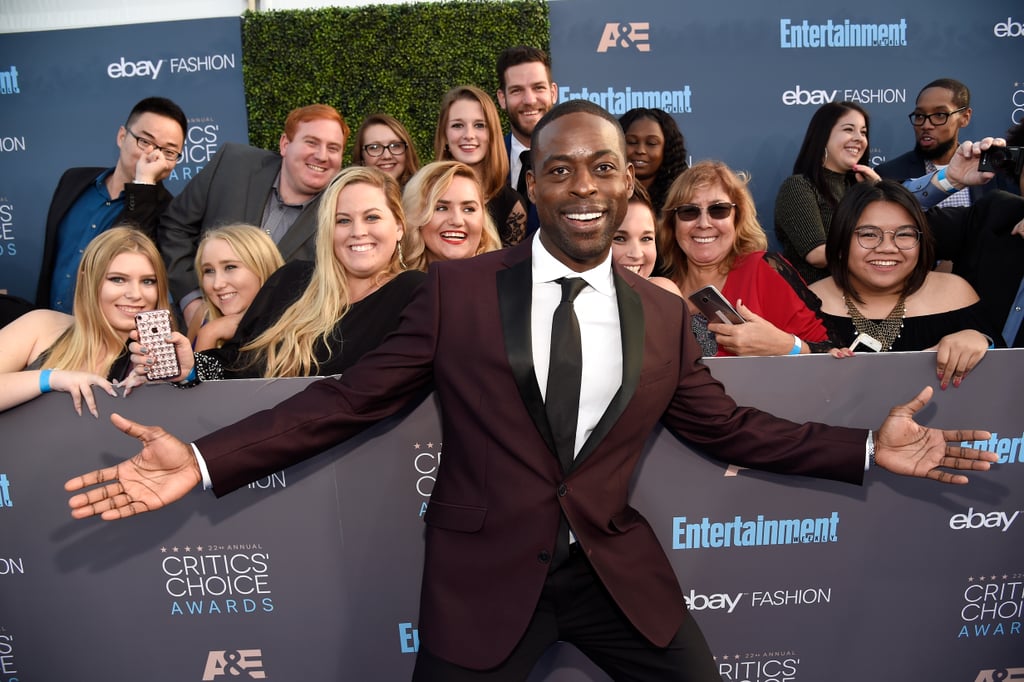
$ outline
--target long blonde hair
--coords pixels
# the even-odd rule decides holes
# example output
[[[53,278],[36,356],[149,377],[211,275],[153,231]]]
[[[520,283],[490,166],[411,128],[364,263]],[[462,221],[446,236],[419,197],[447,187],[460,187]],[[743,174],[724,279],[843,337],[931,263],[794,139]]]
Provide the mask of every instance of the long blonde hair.
[[[405,221],[398,184],[393,178],[373,167],[351,166],[341,171],[321,195],[317,218],[316,259],[311,281],[296,302],[289,306],[272,326],[243,347],[240,351],[252,353],[251,366],[263,360],[265,377],[309,376],[319,373],[319,363],[314,356],[314,344],[320,339],[330,355],[330,338],[335,327],[351,307],[347,270],[335,257],[334,238],[338,195],[349,185],[368,184],[381,190],[396,221],[404,229]],[[404,270],[397,248],[386,268],[374,277],[379,285]]]
[[[479,245],[474,256],[501,248],[500,238],[492,218],[487,210],[479,180],[470,166],[456,161],[435,161],[425,166],[410,179],[403,193],[403,206],[407,221],[407,227],[401,244],[407,268],[426,271],[429,261],[421,229],[431,222],[436,207],[442,195],[447,192],[456,177],[462,177],[471,180],[476,188],[484,221]]]
[[[202,288],[202,264],[205,248],[211,240],[220,239],[226,242],[233,250],[241,263],[258,277],[261,287],[270,275],[284,264],[280,251],[268,234],[260,228],[250,224],[236,223],[215,228],[205,232],[197,248],[194,267],[200,289]],[[195,316],[189,330],[189,338],[193,340],[201,325],[208,321],[219,318],[223,315],[219,308],[204,294],[201,314]]]
[[[473,85],[463,85],[450,89],[442,99],[434,140],[434,154],[436,160],[455,160],[448,147],[446,131],[451,107],[455,102],[461,100],[473,101],[481,104],[489,137],[486,155],[480,165],[479,181],[484,193],[485,200],[489,201],[499,193],[506,182],[509,172],[509,160],[505,150],[500,119],[497,108],[487,93]]]
[[[45,368],[88,371],[107,376],[114,362],[124,350],[125,342],[103,314],[100,304],[100,292],[111,263],[119,255],[125,253],[139,253],[150,261],[157,280],[157,309],[169,309],[168,281],[163,261],[154,243],[143,232],[131,227],[114,227],[100,234],[90,242],[85,250],[78,269],[73,304],[74,321],[49,350]]]

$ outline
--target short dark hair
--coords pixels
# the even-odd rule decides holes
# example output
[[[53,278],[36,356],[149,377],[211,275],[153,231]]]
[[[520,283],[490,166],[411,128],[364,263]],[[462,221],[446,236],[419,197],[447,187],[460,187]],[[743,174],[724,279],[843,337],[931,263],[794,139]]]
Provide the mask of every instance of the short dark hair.
[[[132,109],[125,123],[126,128],[130,126],[141,116],[146,113],[150,113],[172,119],[181,127],[183,139],[187,138],[188,130],[187,119],[181,107],[171,100],[163,97],[149,97],[139,101]]]
[[[617,132],[622,153],[625,157],[625,137],[617,119],[605,109],[587,100],[581,99],[573,99],[555,105],[538,121],[531,136],[531,161],[536,169],[537,160],[534,156],[541,131],[549,124],[555,120],[564,116],[577,113],[586,113],[603,119],[612,124]]]
[[[909,213],[916,227],[921,233],[917,263],[904,285],[903,294],[909,295],[920,289],[934,263],[934,244],[929,224],[915,196],[900,183],[892,180],[883,180],[877,183],[861,182],[848,189],[837,207],[828,232],[825,253],[831,277],[842,292],[857,302],[864,303],[851,285],[848,266],[849,249],[860,217],[868,206],[876,202],[889,202],[899,205]]]
[[[833,194],[826,179],[823,162],[825,151],[833,128],[841,117],[852,110],[858,112],[863,116],[870,141],[870,119],[866,110],[858,104],[848,101],[826,103],[816,110],[809,123],[800,149],[793,167],[793,174],[805,176],[811,183],[833,206],[837,204],[837,199]],[[865,150],[858,163],[865,164],[870,149],[865,144]]]
[[[538,62],[543,64],[546,69],[548,80],[551,81],[551,60],[549,55],[543,50],[531,46],[520,45],[507,48],[498,55],[496,64],[499,87],[503,92],[506,88],[505,73],[511,67],[526,63]]]
[[[970,107],[970,92],[967,86],[963,83],[957,80],[949,78],[939,78],[923,86],[916,97],[919,99],[924,90],[935,87],[946,89],[952,91],[952,100],[955,108]]]

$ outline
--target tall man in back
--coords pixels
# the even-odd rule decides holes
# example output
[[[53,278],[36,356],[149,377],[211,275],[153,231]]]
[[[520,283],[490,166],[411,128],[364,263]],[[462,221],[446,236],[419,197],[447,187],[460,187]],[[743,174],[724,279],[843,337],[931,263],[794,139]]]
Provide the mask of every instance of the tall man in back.
[[[260,226],[271,236],[286,261],[314,259],[317,209],[321,192],[340,170],[345,142],[350,130],[340,113],[328,105],[316,104],[295,109],[288,114],[277,153],[241,144],[227,143],[171,203],[160,222],[158,244],[167,264],[171,294],[181,308],[186,324],[200,307],[201,297],[194,267],[197,246],[204,232],[217,226],[239,222]]]
[[[940,468],[985,470],[997,455],[958,447],[960,441],[985,437],[984,432],[926,430],[911,419],[931,395],[928,388],[906,405],[895,407],[878,432],[786,421],[734,403],[704,365],[682,300],[618,265],[610,257],[611,240],[625,214],[635,181],[618,120],[596,105],[579,99],[554,107],[534,129],[529,191],[541,218],[540,232],[518,246],[469,259],[434,264],[395,332],[341,377],[321,380],[281,404],[197,440],[192,448],[158,428],[112,416],[112,422],[145,446],[132,460],[67,481],[68,491],[104,483],[69,500],[76,518],[99,514],[109,520],[155,509],[184,496],[201,482],[220,495],[319,452],[399,410],[433,387],[440,403],[445,454],[426,514],[426,548],[419,618],[420,644],[414,677],[417,682],[524,681],[547,647],[559,640],[572,643],[616,680],[710,682],[720,680],[707,644],[687,608],[672,568],[649,523],[628,504],[629,484],[650,433],[658,421],[704,451],[739,465],[860,483],[869,460],[890,471],[956,483],[967,481]]]
[[[92,167],[71,168],[62,175],[52,198],[46,222],[42,261],[36,296],[36,306],[71,314],[78,268],[84,249],[95,236],[115,225],[126,224],[136,227],[155,240],[160,216],[171,202],[172,196],[162,183],[170,174],[181,157],[187,126],[186,116],[176,103],[163,97],[149,97],[137,102],[116,134],[118,158],[114,168]]]
[[[512,129],[505,137],[505,147],[509,157],[509,185],[521,195],[527,210],[527,234],[532,234],[539,225],[537,211],[530,201],[526,187],[526,172],[529,167],[529,152],[532,132],[537,123],[551,108],[557,100],[557,84],[552,80],[550,56],[542,50],[528,46],[513,46],[502,51],[497,58],[497,71],[499,86],[496,95],[499,106],[506,111]]]

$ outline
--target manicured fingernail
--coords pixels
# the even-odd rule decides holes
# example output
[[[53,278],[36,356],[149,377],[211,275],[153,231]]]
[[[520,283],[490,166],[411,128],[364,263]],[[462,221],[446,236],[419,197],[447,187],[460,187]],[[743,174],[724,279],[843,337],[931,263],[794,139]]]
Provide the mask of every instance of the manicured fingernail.
[[[953,383],[954,387],[959,387],[962,381],[962,378],[958,377],[954,378]]]

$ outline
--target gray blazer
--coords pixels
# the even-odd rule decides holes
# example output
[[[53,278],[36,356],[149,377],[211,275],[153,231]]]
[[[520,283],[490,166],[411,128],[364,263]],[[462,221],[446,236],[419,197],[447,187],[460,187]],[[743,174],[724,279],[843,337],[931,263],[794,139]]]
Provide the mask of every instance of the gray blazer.
[[[160,220],[157,235],[158,245],[167,266],[171,293],[177,302],[199,286],[193,263],[202,233],[215,227],[238,222],[260,225],[267,200],[282,163],[280,155],[274,152],[234,143],[227,143],[217,153],[210,164],[203,168],[172,201]],[[309,203],[277,245],[285,261],[315,259],[316,218],[319,201],[319,196]]]

